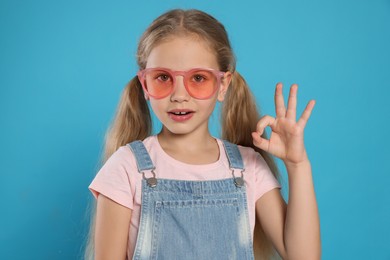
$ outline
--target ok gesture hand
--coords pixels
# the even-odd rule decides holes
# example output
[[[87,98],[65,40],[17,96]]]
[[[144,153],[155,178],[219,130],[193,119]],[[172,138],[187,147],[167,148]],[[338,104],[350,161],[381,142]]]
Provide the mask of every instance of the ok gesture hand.
[[[290,91],[287,110],[286,111],[282,89],[282,84],[279,82],[276,86],[275,95],[275,102],[276,118],[266,115],[259,120],[257,124],[256,131],[252,133],[253,141],[254,145],[283,160],[286,165],[297,165],[308,160],[308,159],[304,145],[304,129],[306,124],[315,105],[315,100],[311,100],[307,105],[299,120],[296,121],[297,88],[299,87],[295,84],[291,86]],[[268,125],[272,131],[269,140],[266,139],[261,136]]]

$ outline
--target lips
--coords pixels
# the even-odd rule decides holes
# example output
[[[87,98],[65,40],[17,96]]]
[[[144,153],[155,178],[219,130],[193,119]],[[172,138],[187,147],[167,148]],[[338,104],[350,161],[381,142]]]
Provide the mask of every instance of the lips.
[[[171,119],[178,122],[182,122],[188,120],[193,116],[194,112],[194,111],[186,109],[176,109],[168,111],[168,114]]]

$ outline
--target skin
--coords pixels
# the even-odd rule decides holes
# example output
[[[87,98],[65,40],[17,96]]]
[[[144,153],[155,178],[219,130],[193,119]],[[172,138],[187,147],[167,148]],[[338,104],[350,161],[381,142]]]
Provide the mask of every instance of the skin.
[[[226,72],[218,91],[209,99],[203,100],[192,98],[184,87],[183,78],[180,76],[176,77],[176,86],[173,92],[168,97],[161,99],[154,99],[150,97],[150,104],[155,114],[163,125],[162,131],[158,136],[159,142],[163,149],[172,157],[183,162],[193,164],[205,164],[215,162],[219,157],[219,149],[215,140],[210,134],[208,128],[208,121],[210,116],[213,111],[217,101],[222,102],[231,79],[231,72]],[[146,68],[164,67],[174,70],[188,70],[194,68],[208,68],[219,70],[218,64],[214,54],[203,41],[195,40],[191,37],[177,37],[162,43],[154,48],[149,55]],[[192,118],[187,121],[178,123],[170,118],[168,112],[174,109],[188,109],[194,112]]]
[[[271,190],[261,197],[256,203],[256,216],[260,221],[266,233],[283,259],[320,259],[320,237],[318,212],[315,197],[310,163],[303,143],[303,130],[314,106],[315,100],[310,101],[300,119],[296,122],[296,108],[297,84],[291,87],[287,110],[285,107],[282,92],[282,84],[278,83],[276,87],[275,96],[276,118],[265,116],[259,120],[256,131],[252,135],[254,144],[261,149],[265,150],[279,158],[285,163],[289,178],[289,202],[287,206],[282,198],[278,189]],[[217,101],[223,101],[231,79],[231,74],[227,73],[222,81],[219,89],[214,96],[207,100],[198,100],[191,97],[184,87],[182,77],[178,76],[175,81],[177,85],[172,94],[165,98],[157,100],[149,97],[145,93],[145,98],[149,99],[153,110],[164,126],[158,137],[159,142],[163,149],[172,157],[180,161],[191,164],[207,164],[217,161],[219,157],[219,149],[215,140],[210,134],[208,128],[208,119]],[[128,233],[131,214],[131,210],[116,203],[103,195],[99,195],[97,203],[96,229],[95,236],[95,259],[126,259]],[[163,67],[175,70],[186,70],[196,67],[219,69],[215,56],[204,42],[186,37],[179,37],[164,42],[154,48],[148,58],[147,67]],[[178,108],[191,109],[194,113],[193,117],[187,121],[178,123],[169,118],[167,111]],[[272,133],[268,141],[260,137],[266,127],[271,127]]]
[[[278,190],[273,190],[267,193],[256,202],[256,216],[260,221],[265,232],[269,236],[275,247],[283,259],[320,259],[321,253],[320,230],[318,211],[315,195],[310,162],[308,158],[304,144],[304,129],[315,104],[314,100],[310,100],[298,121],[296,121],[296,115],[297,93],[298,86],[295,84],[291,86],[286,110],[282,90],[282,83],[277,83],[275,93],[275,101],[276,119],[268,115],[261,118],[257,125],[256,132],[252,133],[253,143],[258,147],[281,159],[284,163],[287,170],[289,182],[289,202],[286,206]],[[270,127],[272,131],[269,141],[260,137],[266,127]]]

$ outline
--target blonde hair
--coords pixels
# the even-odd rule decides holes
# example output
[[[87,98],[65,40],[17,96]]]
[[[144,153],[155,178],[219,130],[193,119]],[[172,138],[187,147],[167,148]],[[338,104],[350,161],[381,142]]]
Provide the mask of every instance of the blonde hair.
[[[225,100],[222,105],[221,121],[222,129],[221,137],[235,144],[251,147],[261,154],[275,176],[279,177],[278,170],[272,156],[254,146],[252,142],[251,132],[255,131],[256,124],[260,117],[255,100],[245,81],[235,69],[236,62],[227,33],[223,25],[213,17],[199,10],[187,10],[175,9],[165,13],[152,22],[140,39],[137,52],[137,62],[140,69],[144,69],[151,50],[159,44],[174,37],[187,36],[196,36],[205,41],[215,53],[220,71],[229,71],[233,73],[233,78],[226,95]],[[150,113],[138,78],[134,77],[127,85],[122,94],[115,117],[105,136],[105,146],[102,160],[102,164],[121,146],[135,140],[142,140],[151,135],[152,123]],[[275,254],[272,245],[264,233],[260,224],[256,219],[254,245],[255,259],[270,259]],[[94,214],[92,214],[91,226],[88,244],[86,250],[86,259],[93,259]]]

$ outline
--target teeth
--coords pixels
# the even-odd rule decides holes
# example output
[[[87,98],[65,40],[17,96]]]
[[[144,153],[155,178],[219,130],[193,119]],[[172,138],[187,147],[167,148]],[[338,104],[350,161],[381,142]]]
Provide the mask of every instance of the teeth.
[[[172,112],[176,115],[183,115],[187,114],[187,112]]]

